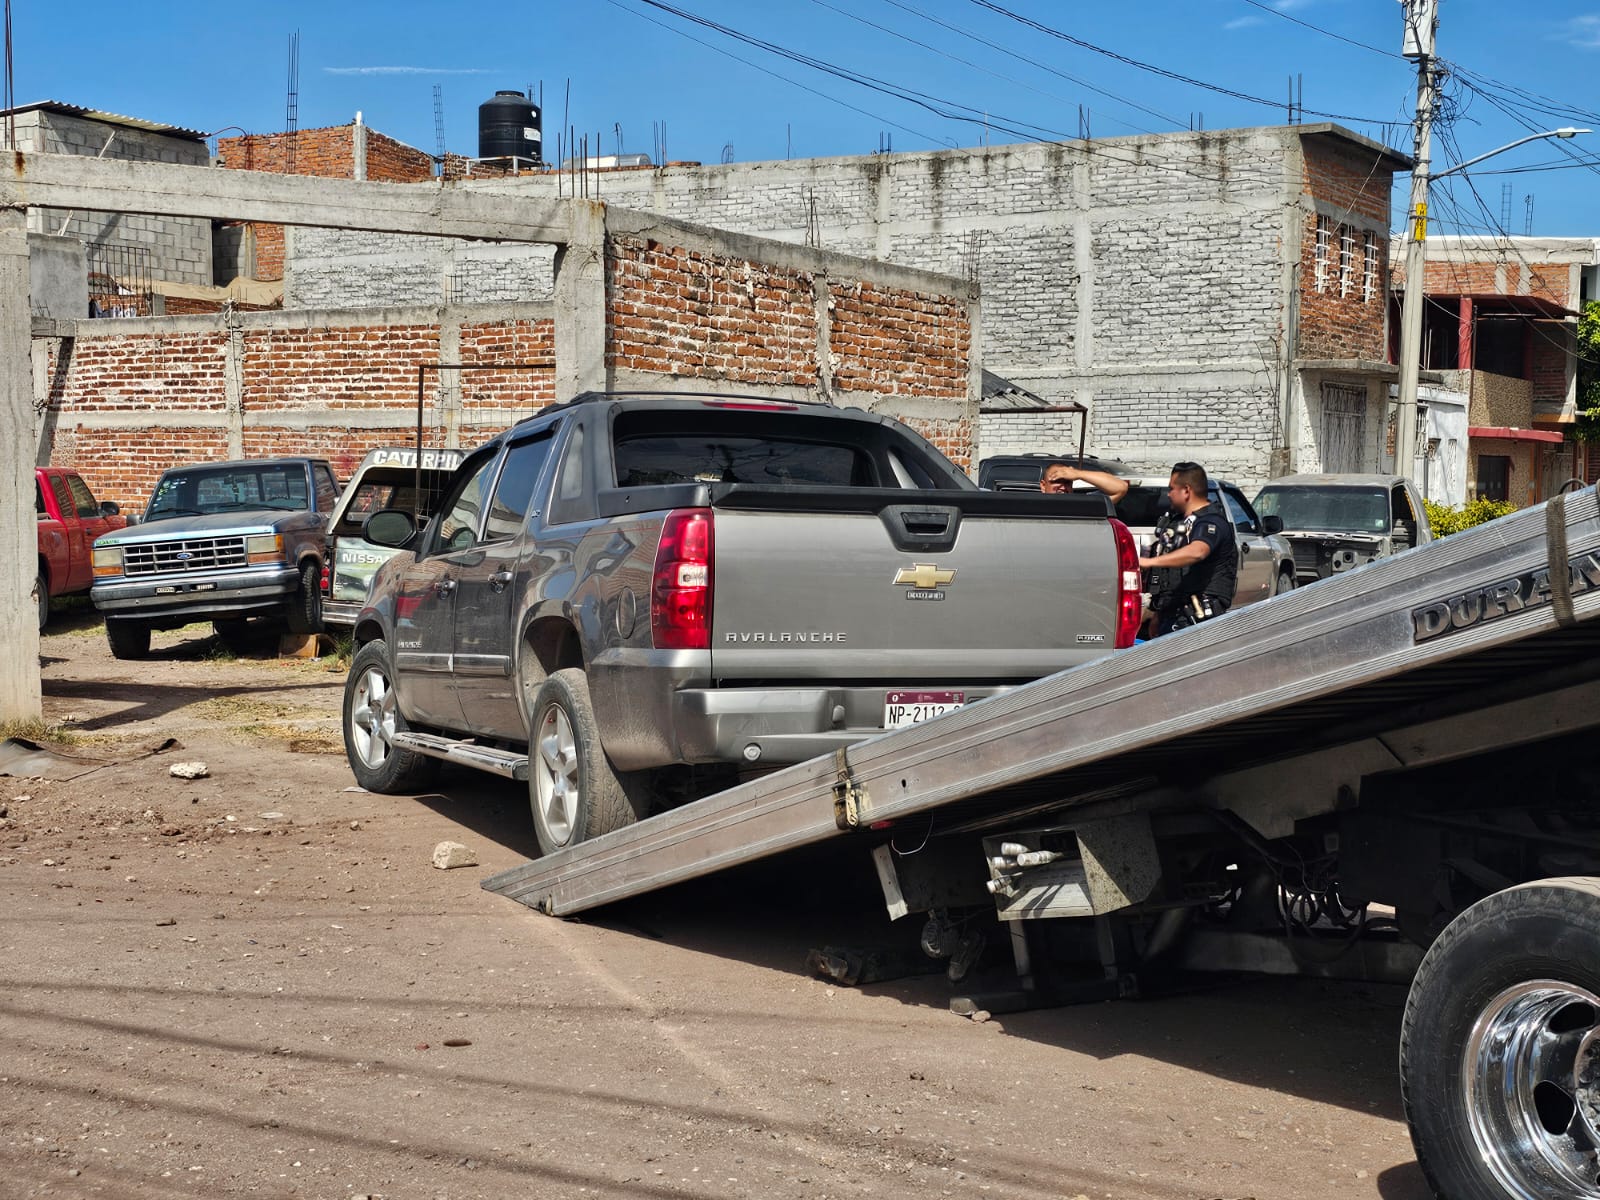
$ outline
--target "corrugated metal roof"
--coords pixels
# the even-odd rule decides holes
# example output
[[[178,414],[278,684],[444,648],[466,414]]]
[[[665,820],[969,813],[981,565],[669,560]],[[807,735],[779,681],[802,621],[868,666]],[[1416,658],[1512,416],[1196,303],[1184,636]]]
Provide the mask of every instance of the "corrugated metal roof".
[[[83,118],[103,123],[192,140],[204,141],[209,135],[205,132],[87,108],[53,100],[44,100],[23,105],[7,110],[0,110],[0,116],[18,114],[34,111],[42,111]]]

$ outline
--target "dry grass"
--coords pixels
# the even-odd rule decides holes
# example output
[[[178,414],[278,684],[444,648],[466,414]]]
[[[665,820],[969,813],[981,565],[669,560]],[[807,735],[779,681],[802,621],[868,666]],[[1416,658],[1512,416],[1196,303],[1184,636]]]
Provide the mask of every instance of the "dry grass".
[[[77,746],[93,740],[73,730],[67,725],[59,722],[51,723],[39,718],[0,722],[0,738],[18,738],[37,743],[49,743],[62,746]]]

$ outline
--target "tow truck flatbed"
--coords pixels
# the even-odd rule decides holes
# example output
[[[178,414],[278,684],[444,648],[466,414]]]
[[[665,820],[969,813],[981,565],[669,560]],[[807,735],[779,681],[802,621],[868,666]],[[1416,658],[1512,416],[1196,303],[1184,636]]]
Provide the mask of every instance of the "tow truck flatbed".
[[[810,844],[888,829],[974,834],[1179,805],[1229,810],[1266,838],[1287,834],[1295,822],[1338,807],[1342,788],[1384,771],[1403,771],[1600,722],[1600,524],[1593,487],[1169,636],[1048,677],[952,713],[759,778],[491,877],[483,887],[558,916],[574,913]],[[1554,691],[1560,696],[1538,723],[1507,721],[1505,708]]]

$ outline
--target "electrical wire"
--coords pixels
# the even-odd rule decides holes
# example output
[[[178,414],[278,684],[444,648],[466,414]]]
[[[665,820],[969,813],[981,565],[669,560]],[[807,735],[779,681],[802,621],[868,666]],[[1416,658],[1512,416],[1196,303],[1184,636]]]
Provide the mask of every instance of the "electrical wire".
[[[1263,0],[1243,0],[1243,2],[1262,11],[1313,31],[1332,39],[1390,58],[1406,61],[1403,55],[1376,47],[1334,32],[1294,16],[1287,12],[1263,2]]]
[[[605,0],[612,6],[697,44],[801,90],[849,110],[933,143],[957,144],[950,139],[937,137],[909,127],[845,101],[778,73],[651,16],[628,7],[619,0]]]
[[[1251,103],[1275,109],[1284,107],[1282,101],[1268,99],[1215,84],[1140,60],[1097,45],[1013,11],[991,0],[968,0],[974,5],[1012,20],[1038,32],[1158,76]],[[1337,121],[1371,125],[1383,124],[1370,118],[1302,108],[1303,112]]]
[[[1107,98],[1129,106],[1172,125],[1176,128],[1184,128],[1185,122],[1119,94],[1107,90],[1071,74],[1066,73],[1005,46],[988,40],[971,31],[914,8],[900,0],[881,0],[886,4],[1013,58]]]

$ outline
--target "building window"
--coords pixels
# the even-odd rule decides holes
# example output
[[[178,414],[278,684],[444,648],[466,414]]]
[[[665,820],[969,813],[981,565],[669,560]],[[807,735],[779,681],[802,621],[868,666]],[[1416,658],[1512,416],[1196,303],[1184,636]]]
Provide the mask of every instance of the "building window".
[[[1319,293],[1323,293],[1328,289],[1332,231],[1332,224],[1326,216],[1318,216],[1316,230],[1314,269],[1314,288]]]
[[[1372,303],[1377,296],[1378,290],[1379,268],[1377,250],[1377,238],[1373,232],[1368,231],[1363,234],[1363,276],[1362,295],[1363,303]]]
[[[1354,228],[1349,225],[1341,225],[1339,229],[1340,237],[1339,290],[1340,297],[1348,297],[1353,293],[1355,286],[1355,258],[1356,236]]]
[[[1509,500],[1509,488],[1511,460],[1508,456],[1487,455],[1479,454],[1477,458],[1477,475],[1476,486],[1477,498],[1502,501]]]

